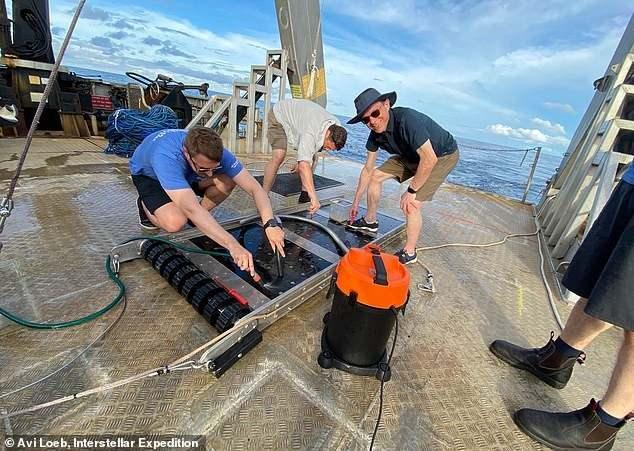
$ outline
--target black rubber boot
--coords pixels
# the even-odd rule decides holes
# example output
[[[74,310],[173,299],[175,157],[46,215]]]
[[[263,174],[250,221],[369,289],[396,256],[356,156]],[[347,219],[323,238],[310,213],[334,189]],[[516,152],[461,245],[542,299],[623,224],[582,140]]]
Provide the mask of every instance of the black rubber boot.
[[[627,422],[623,421],[616,426],[610,426],[602,422],[596,412],[598,404],[593,398],[588,405],[582,409],[567,413],[554,413],[530,409],[521,409],[515,413],[514,420],[518,427],[526,434],[535,440],[556,450],[599,450],[604,451],[612,448],[618,431]]]
[[[496,340],[492,342],[489,348],[494,355],[505,362],[517,368],[527,370],[547,384],[555,388],[560,389],[564,388],[571,377],[575,362],[583,363],[586,354],[582,353],[578,358],[567,358],[557,351],[553,340],[554,334],[552,332],[548,343],[543,348],[523,348],[502,340]]]

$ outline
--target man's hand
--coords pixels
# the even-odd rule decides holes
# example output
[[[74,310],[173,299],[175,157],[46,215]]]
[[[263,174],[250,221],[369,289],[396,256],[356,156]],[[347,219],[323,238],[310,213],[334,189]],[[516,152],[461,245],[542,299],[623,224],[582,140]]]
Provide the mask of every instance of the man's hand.
[[[235,263],[241,270],[248,271],[253,278],[255,274],[253,259],[252,254],[239,244],[237,242],[232,246],[227,248],[232,258]]]
[[[298,163],[296,162],[290,166],[289,171],[291,173],[296,173],[298,169]]]
[[[321,205],[318,198],[316,196],[312,198],[311,197],[310,206],[307,212],[311,215],[313,215],[320,209]]]
[[[408,193],[410,192],[406,192],[401,196],[400,203],[400,207],[403,212],[407,215],[407,214],[415,212],[418,208],[421,202],[416,200],[416,194]]]
[[[278,226],[274,227],[267,227],[265,231],[270,244],[273,250],[279,252],[282,257],[285,257],[284,248],[284,232],[282,228]]]
[[[355,220],[359,212],[359,204],[354,202],[353,203],[349,212],[349,221],[352,222]]]

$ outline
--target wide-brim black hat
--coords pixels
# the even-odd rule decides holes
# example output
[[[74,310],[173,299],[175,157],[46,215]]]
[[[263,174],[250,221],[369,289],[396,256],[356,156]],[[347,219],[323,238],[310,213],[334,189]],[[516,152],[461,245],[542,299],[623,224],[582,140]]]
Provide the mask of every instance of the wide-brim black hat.
[[[357,96],[354,101],[357,115],[348,121],[347,122],[348,124],[352,124],[360,122],[367,109],[374,103],[382,100],[389,99],[391,107],[396,103],[397,95],[394,91],[383,94],[381,94],[375,88],[368,88]]]

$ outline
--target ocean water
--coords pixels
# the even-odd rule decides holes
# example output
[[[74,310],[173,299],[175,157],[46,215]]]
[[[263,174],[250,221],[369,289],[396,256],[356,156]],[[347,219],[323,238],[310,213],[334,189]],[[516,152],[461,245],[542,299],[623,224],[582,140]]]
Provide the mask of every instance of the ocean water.
[[[459,145],[461,157],[459,163],[448,177],[449,182],[470,187],[516,199],[522,199],[536,152],[512,152],[504,151],[505,147],[493,144],[460,137],[454,135]],[[538,200],[549,179],[553,176],[563,157],[562,153],[543,148],[527,199],[535,204]],[[364,163],[366,156],[365,144],[370,131],[362,124],[349,125],[344,123],[350,118],[340,116],[339,118],[348,131],[348,140],[345,148],[336,154],[341,157]],[[67,67],[79,75],[91,77],[100,77],[105,81],[127,84],[131,80],[123,74],[117,74],[83,68]],[[386,152],[380,149],[377,161],[381,163],[391,156]],[[153,78],[153,74],[144,73],[148,78]],[[489,149],[482,150],[476,148]]]
[[[460,161],[448,177],[449,182],[503,195],[515,199],[522,199],[536,152],[508,152],[506,147],[456,136],[460,151]],[[548,180],[553,176],[564,155],[544,148],[541,153],[529,192],[526,200],[535,203],[539,200]],[[338,116],[348,132],[348,138],[345,148],[338,152],[338,156],[364,163],[367,153],[365,146],[370,131],[362,124],[349,125],[344,123],[350,118]],[[391,156],[385,150],[380,150],[376,160],[381,163]]]

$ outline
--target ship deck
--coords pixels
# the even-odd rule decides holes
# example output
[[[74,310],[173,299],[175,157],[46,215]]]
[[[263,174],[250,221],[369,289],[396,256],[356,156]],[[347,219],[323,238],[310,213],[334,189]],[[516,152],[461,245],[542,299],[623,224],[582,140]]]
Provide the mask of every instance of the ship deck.
[[[400,322],[390,381],[385,384],[383,415],[375,449],[542,449],[539,445],[519,431],[510,417],[517,408],[528,407],[565,411],[583,407],[590,398],[603,396],[623,333],[615,328],[600,336],[588,351],[587,365],[578,367],[565,390],[550,389],[530,375],[501,363],[487,349],[491,341],[499,337],[523,345],[541,346],[557,327],[542,280],[537,236],[511,238],[505,244],[484,248],[449,247],[420,253],[423,263],[433,271],[437,293],[419,291],[417,284],[425,281],[425,272],[420,265],[411,265],[412,297]],[[263,341],[219,379],[201,370],[173,372],[33,412],[9,417],[0,422],[0,436],[23,434],[131,435],[136,434],[204,434],[208,449],[368,449],[379,406],[379,381],[317,366],[323,315],[331,304],[321,292],[265,330]],[[0,238],[4,245],[0,254],[1,308],[38,322],[69,320],[92,312],[109,303],[117,291],[104,272],[104,259],[113,245],[142,233],[136,221],[136,194],[127,170],[127,160],[103,153],[104,140],[35,138],[15,195],[15,207]],[[0,318],[0,412],[8,413],[129,377],[180,358],[218,334],[147,262],[137,260],[122,264],[121,276],[128,289],[126,310],[109,332],[69,365],[42,382],[12,394],[6,395],[59,369],[90,345],[120,314],[120,306],[91,323],[74,328],[49,331],[25,329]],[[418,246],[430,246],[448,243],[490,243],[512,233],[527,234],[535,231],[532,208],[517,201],[447,183],[424,208],[424,230]],[[353,196],[360,164],[328,158],[317,166],[318,174],[345,182],[344,186],[320,191],[320,195]],[[21,150],[23,139],[1,139],[0,144],[0,185],[4,194]],[[255,211],[250,200],[237,191],[221,206],[220,217],[232,217]],[[399,185],[386,183],[381,210],[398,217]],[[634,443],[633,427],[619,435],[614,449],[626,450]],[[276,208],[292,204],[298,199],[272,195]],[[555,304],[564,320],[571,307],[558,299]],[[395,251],[402,236],[386,249]]]

